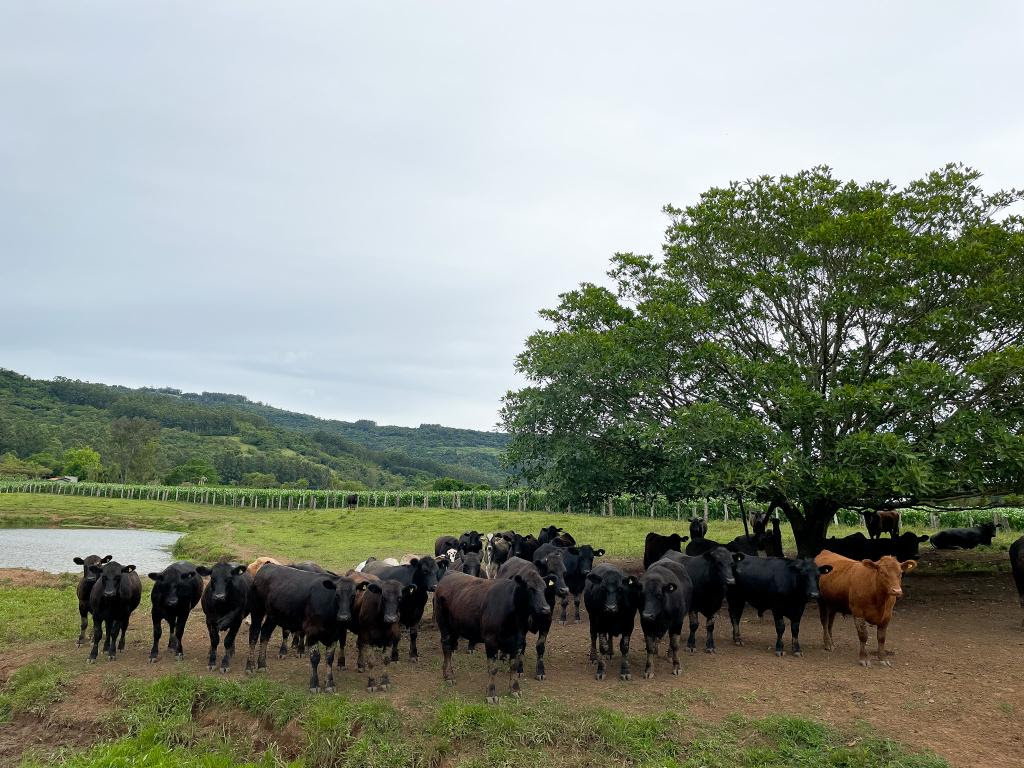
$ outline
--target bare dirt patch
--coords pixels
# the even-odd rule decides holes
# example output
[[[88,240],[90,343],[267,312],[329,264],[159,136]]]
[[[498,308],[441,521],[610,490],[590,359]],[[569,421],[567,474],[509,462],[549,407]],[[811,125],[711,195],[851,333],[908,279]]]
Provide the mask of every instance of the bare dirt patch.
[[[19,568],[0,568],[0,586],[13,587],[62,587],[70,583],[68,575],[56,574],[36,570]]]
[[[836,620],[836,651],[823,652],[817,608],[809,604],[801,629],[804,658],[774,656],[774,626],[768,617],[762,622],[748,609],[742,629],[746,645],[734,647],[727,614],[720,615],[716,624],[717,655],[703,654],[703,626],[698,635],[698,654],[683,656],[683,675],[674,679],[664,654],[656,662],[656,679],[643,681],[643,640],[637,627],[630,654],[635,679],[595,681],[587,656],[589,633],[585,612],[582,623],[554,627],[547,646],[547,681],[534,681],[532,644],[526,659],[525,699],[546,697],[573,707],[601,706],[631,713],[677,710],[696,720],[720,720],[735,712],[753,717],[775,713],[807,716],[853,731],[864,721],[881,734],[915,747],[931,749],[957,766],[1019,766],[1024,739],[1019,723],[1024,710],[1024,674],[1021,669],[1024,635],[1017,595],[1010,579],[1002,574],[930,575],[924,567],[904,580],[905,589],[888,636],[892,667],[860,668],[856,662],[856,636],[852,620]],[[75,688],[99,692],[110,675],[154,678],[178,671],[209,675],[205,661],[208,642],[200,611],[194,613],[185,637],[186,661],[176,662],[163,651],[158,664],[145,663],[151,641],[151,624],[145,603],[129,628],[127,653],[116,661],[85,665],[86,648],[75,650],[73,637],[33,648],[36,657],[51,652],[81,669]],[[439,639],[429,615],[420,633],[420,663],[405,662],[407,642],[401,643],[402,661],[391,667],[392,691],[384,695],[398,707],[412,709],[454,690],[441,681]],[[454,692],[483,701],[486,682],[485,657],[458,653]],[[309,672],[307,659],[270,657],[270,678],[306,688]],[[348,650],[349,669],[335,676],[339,693],[365,697],[366,676],[354,672],[355,650],[350,639]],[[229,726],[232,731],[249,733],[260,744],[276,737],[247,715],[233,714]],[[55,712],[64,723],[93,706],[92,698],[71,695],[58,705]],[[0,668],[11,669],[32,659],[23,648],[0,654]],[[246,657],[243,630],[230,677],[242,676]],[[285,752],[296,750],[299,733],[279,734]],[[5,730],[1,744],[24,747],[32,737],[9,738]]]

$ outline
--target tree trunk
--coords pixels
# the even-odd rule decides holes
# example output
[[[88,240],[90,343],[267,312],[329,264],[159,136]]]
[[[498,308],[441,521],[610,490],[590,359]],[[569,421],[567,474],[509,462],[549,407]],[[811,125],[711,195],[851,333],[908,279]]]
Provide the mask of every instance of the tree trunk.
[[[812,558],[818,554],[823,547],[828,529],[836,512],[834,506],[830,504],[817,503],[804,505],[801,513],[790,513],[784,508],[791,525],[796,540],[798,556]]]

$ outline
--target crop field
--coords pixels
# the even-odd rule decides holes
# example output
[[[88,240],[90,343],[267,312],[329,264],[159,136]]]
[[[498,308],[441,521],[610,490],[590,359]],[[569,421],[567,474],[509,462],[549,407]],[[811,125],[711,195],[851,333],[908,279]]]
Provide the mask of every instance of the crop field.
[[[547,680],[534,681],[532,640],[528,644],[522,699],[486,705],[484,655],[456,654],[454,686],[441,681],[439,639],[428,609],[420,634],[420,664],[401,661],[392,667],[390,692],[367,694],[365,677],[354,670],[351,639],[348,669],[336,674],[337,694],[308,694],[308,660],[271,656],[267,674],[244,675],[244,629],[232,670],[226,675],[206,671],[207,637],[200,610],[193,613],[184,641],[186,658],[177,663],[163,651],[158,664],[145,663],[151,638],[148,584],[128,632],[127,652],[115,661],[86,665],[86,649],[75,648],[78,624],[73,577],[0,569],[0,765],[135,766],[464,766],[870,766],[1019,765],[1024,692],[1019,669],[1024,643],[1020,610],[1005,551],[1018,533],[1001,533],[992,546],[962,554],[923,550],[919,568],[907,576],[889,636],[892,667],[859,668],[852,620],[837,620],[835,652],[823,651],[816,608],[809,606],[801,630],[804,658],[774,657],[774,626],[748,609],[743,621],[744,647],[732,645],[727,614],[717,622],[718,654],[683,655],[683,675],[674,678],[664,657],[657,659],[655,680],[641,680],[643,635],[632,635],[633,681],[593,680],[586,621],[553,627],[547,648]],[[316,561],[342,571],[368,557],[430,552],[441,533],[513,529],[535,533],[544,525],[559,524],[624,568],[637,569],[647,531],[686,530],[673,520],[457,509],[381,508],[311,510],[238,509],[169,502],[22,494],[0,495],[0,525],[7,527],[80,526],[182,530],[174,555],[205,564],[225,556],[245,562],[259,555]],[[711,524],[710,536],[726,541],[743,530],[736,522]],[[113,553],[120,562],[131,562],[131,553]]]

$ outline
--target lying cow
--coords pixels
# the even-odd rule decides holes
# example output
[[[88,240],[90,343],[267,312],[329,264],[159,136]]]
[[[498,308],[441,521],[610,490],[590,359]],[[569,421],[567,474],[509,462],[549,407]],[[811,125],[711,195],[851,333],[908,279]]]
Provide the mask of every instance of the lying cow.
[[[155,663],[159,657],[159,643],[161,638],[163,621],[167,621],[169,634],[168,649],[174,650],[178,661],[184,658],[182,639],[188,618],[193,608],[199,603],[203,590],[202,580],[194,564],[187,562],[174,562],[161,572],[149,572],[149,578],[155,582],[151,594],[152,608],[153,642],[149,657],[149,663]]]
[[[443,680],[454,683],[452,657],[460,639],[484,645],[487,658],[489,680],[487,691],[487,703],[498,703],[495,681],[498,670],[499,654],[509,659],[509,693],[517,698],[521,693],[516,670],[532,617],[551,613],[545,597],[546,583],[535,572],[526,576],[517,574],[510,579],[482,579],[459,573],[450,574],[438,585],[434,598],[434,617],[440,632],[443,655]]]
[[[630,640],[634,627],[636,614],[641,601],[641,590],[639,580],[634,576],[628,576],[611,564],[600,564],[586,578],[586,586],[583,595],[589,618],[591,640],[590,661],[597,664],[595,679],[604,680],[607,662],[611,662],[614,639],[618,636],[621,659],[620,680],[631,680],[631,674],[628,656]],[[600,654],[597,648],[600,640]]]
[[[859,642],[858,662],[863,666],[870,666],[866,645],[868,640],[867,623],[877,627],[877,658],[882,665],[891,666],[885,655],[885,643],[887,627],[891,621],[894,604],[902,594],[902,574],[916,567],[916,561],[910,560],[901,563],[893,557],[886,556],[877,561],[864,560],[856,561],[825,550],[814,559],[817,566],[832,566],[832,571],[819,578],[819,607],[823,633],[823,643],[826,651],[833,650],[832,629],[836,613],[854,616]]]
[[[97,659],[99,642],[105,631],[104,650],[111,662],[115,659],[117,650],[124,651],[126,631],[132,614],[141,601],[141,581],[134,564],[123,566],[112,559],[101,566],[97,564],[89,566],[90,572],[97,576],[90,593],[89,604],[94,623],[93,640],[88,662],[93,663]]]
[[[649,532],[645,539],[643,562],[644,569],[649,568],[652,564],[661,559],[664,554],[670,551],[681,552],[682,543],[688,541],[690,537],[674,533],[667,535],[662,535],[655,532]]]
[[[974,527],[945,529],[931,536],[931,545],[937,549],[973,549],[980,545],[991,545],[993,539],[996,534],[996,529],[1002,525],[987,522]]]
[[[799,640],[800,624],[807,602],[819,598],[819,576],[833,571],[831,565],[817,565],[810,560],[800,559],[795,560],[771,557],[767,558],[747,558],[735,567],[735,584],[728,589],[727,598],[733,633],[733,640],[736,645],[743,645],[740,630],[740,624],[745,606],[749,604],[761,615],[768,610],[772,612],[777,635],[775,650],[776,656],[782,656],[784,652],[783,638],[785,630],[785,620],[789,618],[793,656],[798,657],[802,655]]]
[[[693,585],[684,566],[670,559],[664,559],[653,563],[640,578],[641,601],[640,608],[640,621],[645,640],[646,660],[644,678],[654,679],[653,664],[660,639],[667,634],[669,638],[669,652],[672,664],[672,675],[679,675],[681,671],[678,653],[683,625],[690,612],[693,596]]]
[[[234,563],[220,562],[211,567],[199,566],[195,569],[200,576],[210,578],[200,600],[210,640],[208,667],[211,672],[215,669],[221,632],[226,631],[224,642],[224,654],[220,669],[222,673],[227,673],[235,650],[235,640],[243,619],[250,611],[252,576],[247,573],[246,566]]]
[[[824,544],[824,549],[854,560],[877,560],[885,556],[892,556],[901,561],[916,559],[919,555],[919,548],[921,543],[929,540],[929,536],[916,534],[907,531],[894,538],[869,539],[863,533],[857,532],[841,538],[829,537]]]
[[[112,559],[112,555],[103,556],[91,555],[84,557],[74,557],[73,562],[83,567],[83,577],[79,580],[76,590],[78,601],[78,607],[81,621],[80,632],[76,645],[81,646],[85,640],[85,635],[88,627],[89,607],[89,601],[92,588],[99,576],[99,571],[91,571],[91,566],[101,566]]]

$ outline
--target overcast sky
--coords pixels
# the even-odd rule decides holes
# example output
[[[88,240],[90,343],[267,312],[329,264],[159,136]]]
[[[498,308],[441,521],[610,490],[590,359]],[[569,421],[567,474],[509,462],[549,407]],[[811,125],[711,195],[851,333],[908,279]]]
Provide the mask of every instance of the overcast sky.
[[[663,204],[686,205],[707,187],[763,173],[787,173],[825,162],[843,177],[909,180],[952,160],[982,169],[987,187],[1024,186],[1024,4],[1013,2],[808,3],[384,2],[137,2],[7,0],[0,10],[0,365],[29,375],[228,392],[327,417],[493,428],[503,392],[518,385],[512,364],[543,309],[582,280],[600,281],[614,251],[657,251],[666,225]]]

